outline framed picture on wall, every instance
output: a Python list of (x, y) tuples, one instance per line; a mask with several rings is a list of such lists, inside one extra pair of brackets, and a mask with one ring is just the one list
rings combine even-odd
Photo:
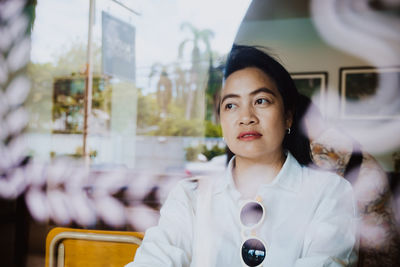
[[(324, 107), (324, 102), (327, 84), (328, 75), (327, 72), (300, 72), (298, 73), (292, 73), (290, 74), (295, 83), (296, 86), (299, 92), (300, 93), (312, 99), (316, 105), (320, 108), (322, 113), (322, 107)], [(317, 98), (314, 96), (317, 95)]]
[(340, 69), (340, 99), (341, 105), (340, 107), (341, 117), (345, 119), (385, 119), (400, 118), (400, 108), (398, 104), (400, 84), (400, 67), (387, 67), (383, 68), (365, 67), (349, 67)]

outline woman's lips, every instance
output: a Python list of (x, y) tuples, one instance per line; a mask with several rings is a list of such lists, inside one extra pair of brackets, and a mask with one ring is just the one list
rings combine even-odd
[(240, 133), (238, 137), (236, 137), (240, 140), (245, 141), (249, 141), (261, 138), (262, 134), (261, 134), (257, 132), (254, 131), (250, 132), (244, 132)]

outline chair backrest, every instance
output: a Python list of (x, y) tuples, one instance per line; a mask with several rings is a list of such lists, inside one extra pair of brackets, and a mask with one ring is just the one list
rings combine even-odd
[(143, 238), (143, 233), (133, 232), (95, 230), (87, 230), (57, 227), (51, 230), (48, 234), (46, 240), (46, 267), (57, 267), (66, 266), (70, 267), (77, 266), (111, 266), (109, 267), (118, 266), (120, 267), (132, 261), (137, 249), (140, 245)]

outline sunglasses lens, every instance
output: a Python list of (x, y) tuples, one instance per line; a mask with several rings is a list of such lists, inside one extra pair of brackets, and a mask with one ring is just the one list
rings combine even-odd
[(249, 266), (257, 266), (261, 264), (264, 260), (265, 259), (266, 249), (262, 242), (260, 240), (256, 239), (250, 239), (245, 241), (242, 247), (242, 258), (245, 264)]
[(261, 221), (263, 214), (263, 208), (260, 203), (254, 202), (250, 202), (243, 206), (243, 207), (240, 214), (240, 218), (243, 225), (247, 227), (251, 227), (255, 225)]

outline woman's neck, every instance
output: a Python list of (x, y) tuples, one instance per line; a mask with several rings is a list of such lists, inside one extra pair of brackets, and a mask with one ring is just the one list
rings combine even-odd
[(258, 189), (261, 184), (267, 184), (272, 182), (275, 178), (281, 169), (283, 165), (285, 160), (285, 156), (283, 152), (275, 157), (271, 158), (267, 160), (257, 160), (245, 158), (236, 155), (235, 162), (232, 174), (237, 190), (241, 193), (243, 198), (253, 198), (257, 192)]

